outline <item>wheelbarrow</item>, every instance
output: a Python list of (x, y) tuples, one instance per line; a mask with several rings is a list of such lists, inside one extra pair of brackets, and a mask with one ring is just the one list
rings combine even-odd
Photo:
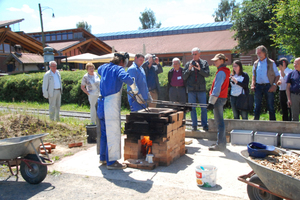
[[(238, 177), (238, 180), (247, 183), (247, 192), (250, 200), (264, 200), (295, 199), (299, 199), (300, 195), (300, 180), (284, 174), (280, 172), (270, 169), (255, 162), (250, 159), (249, 155), (247, 150), (241, 151), (241, 155), (246, 161), (253, 170), (249, 174), (243, 175)], [(283, 153), (286, 153), (286, 151), (282, 150)]]
[[(37, 184), (43, 181), (47, 174), (47, 165), (50, 165), (54, 163), (49, 157), (43, 142), (42, 137), (48, 136), (48, 132), (47, 133), (41, 134), (11, 138), (9, 138), (0, 140), (0, 163), (8, 165), (10, 171), (13, 176), (18, 176), (19, 172), (19, 163), (20, 165), (20, 170), (21, 174), (25, 181), (31, 184)], [(39, 156), (40, 148), (40, 143), (41, 143), (46, 153), (47, 158)], [(16, 166), (16, 174), (12, 170), (12, 166), (14, 162)]]

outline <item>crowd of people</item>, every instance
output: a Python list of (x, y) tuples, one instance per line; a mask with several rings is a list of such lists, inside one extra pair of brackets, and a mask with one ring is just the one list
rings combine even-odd
[[(137, 111), (148, 107), (156, 107), (155, 101), (158, 97), (160, 88), (158, 76), (163, 70), (158, 57), (150, 54), (144, 55), (136, 53), (133, 64), (125, 71), (129, 58), (128, 53), (115, 53), (113, 59), (107, 64), (101, 65), (98, 69), (99, 78), (92, 63), (86, 65), (87, 72), (82, 79), (81, 90), (88, 95), (91, 112), (91, 123), (96, 124), (96, 115), (100, 120), (101, 128), (100, 151), (100, 163), (106, 164), (108, 169), (123, 169), (127, 166), (116, 161), (121, 158), (120, 140), (121, 126), (120, 116), (121, 106), (121, 95), (123, 83), (127, 84), (128, 101), (131, 111)], [(232, 73), (226, 65), (227, 58), (221, 53), (217, 54), (211, 59), (217, 69), (209, 94), (209, 100), (206, 99), (206, 77), (210, 76), (210, 69), (207, 61), (200, 58), (202, 52), (196, 47), (191, 50), (192, 60), (188, 61), (182, 69), (180, 59), (175, 57), (172, 61), (172, 67), (168, 74), (168, 82), (167, 86), (170, 101), (184, 103), (199, 103), (206, 106), (201, 106), (201, 123), (204, 131), (208, 131), (207, 110), (213, 110), (218, 132), (217, 143), (209, 147), (209, 150), (223, 151), (226, 147), (226, 139), (223, 112), (229, 93), (234, 119), (248, 120), (248, 111), (238, 109), (237, 104), (239, 96), (243, 94), (249, 95), (249, 75), (244, 72), (241, 61), (235, 60), (232, 64)], [(252, 70), (252, 75), (251, 89), (254, 93), (254, 120), (259, 120), (263, 96), (266, 100), (270, 120), (275, 120), (274, 98), (278, 85), (280, 94), (280, 103), (282, 110), (282, 121), (299, 121), (300, 87), (300, 58), (296, 58), (294, 62), (295, 71), (288, 68), (288, 60), (284, 57), (275, 62), (269, 58), (267, 48), (261, 45), (256, 48), (256, 54), (258, 58), (254, 63)], [(62, 91), (63, 91), (60, 73), (56, 70), (57, 64), (52, 60), (49, 64), (50, 70), (44, 75), (43, 84), (43, 96), (49, 99), (49, 119), (59, 121), (59, 111)], [(197, 131), (198, 124), (196, 108), (192, 108), (191, 114), (193, 131)]]

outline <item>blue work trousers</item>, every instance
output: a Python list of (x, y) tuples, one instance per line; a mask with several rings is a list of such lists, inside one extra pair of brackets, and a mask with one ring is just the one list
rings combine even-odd
[(214, 116), (215, 122), (217, 126), (218, 134), (217, 141), (217, 145), (221, 147), (226, 147), (226, 136), (224, 120), (223, 116), (223, 112), (224, 106), (226, 103), (227, 99), (225, 98), (218, 98), (215, 104), (214, 105)]
[(269, 113), (269, 120), (276, 120), (274, 105), (274, 99), (275, 95), (274, 92), (268, 92), (271, 86), (271, 84), (256, 84), (255, 87), (255, 97), (254, 120), (259, 120), (260, 117), (262, 100), (263, 96), (265, 96)]
[[(197, 98), (198, 100), (198, 102), (202, 104), (207, 104), (206, 99), (206, 92), (188, 92), (188, 102), (191, 103), (197, 103)], [(201, 107), (201, 121), (203, 129), (208, 127), (207, 122), (207, 108), (205, 107)], [(197, 127), (198, 123), (197, 120), (197, 116), (196, 109), (197, 108), (193, 107), (191, 112), (192, 124), (193, 127)]]

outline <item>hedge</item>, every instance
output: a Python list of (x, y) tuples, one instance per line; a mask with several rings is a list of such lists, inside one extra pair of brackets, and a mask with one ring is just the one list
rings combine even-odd
[[(40, 73), (20, 74), (0, 77), (0, 101), (4, 101), (9, 102), (16, 101), (45, 102), (49, 101), (43, 97), (42, 92), (42, 84), (43, 80), (44, 72)], [(84, 70), (78, 70), (76, 71), (60, 71), (61, 75), (63, 84), (62, 104), (74, 103), (81, 105), (89, 105), (88, 99), (86, 94), (81, 90), (81, 82), (83, 75), (87, 72)], [(171, 67), (163, 67), (163, 73), (159, 74), (159, 78), (161, 89), (159, 99), (164, 100), (168, 100), (167, 85), (167, 75)], [(210, 66), (210, 76), (206, 78), (206, 85), (207, 97), (208, 99), (210, 89), (217, 70), (215, 66)], [(129, 108), (126, 91), (127, 87), (124, 83), (122, 95), (122, 107)], [(251, 83), (252, 73), (252, 66), (244, 66), (244, 71), (248, 73), (250, 79), (249, 88)], [(275, 109), (278, 110), (280, 109), (279, 96), (278, 92), (276, 92), (275, 97)], [(266, 110), (266, 102), (267, 101), (263, 100), (263, 106), (265, 112)], [(225, 107), (230, 107), (230, 103), (229, 98)], [(228, 66), (232, 71), (232, 66)], [(288, 67), (292, 68), (292, 64)]]

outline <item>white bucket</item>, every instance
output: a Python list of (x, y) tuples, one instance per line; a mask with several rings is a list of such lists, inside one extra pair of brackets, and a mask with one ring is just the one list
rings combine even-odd
[(215, 166), (209, 165), (199, 165), (197, 166), (196, 167), (196, 177), (197, 185), (203, 187), (214, 187), (216, 184), (216, 177), (217, 169)]

